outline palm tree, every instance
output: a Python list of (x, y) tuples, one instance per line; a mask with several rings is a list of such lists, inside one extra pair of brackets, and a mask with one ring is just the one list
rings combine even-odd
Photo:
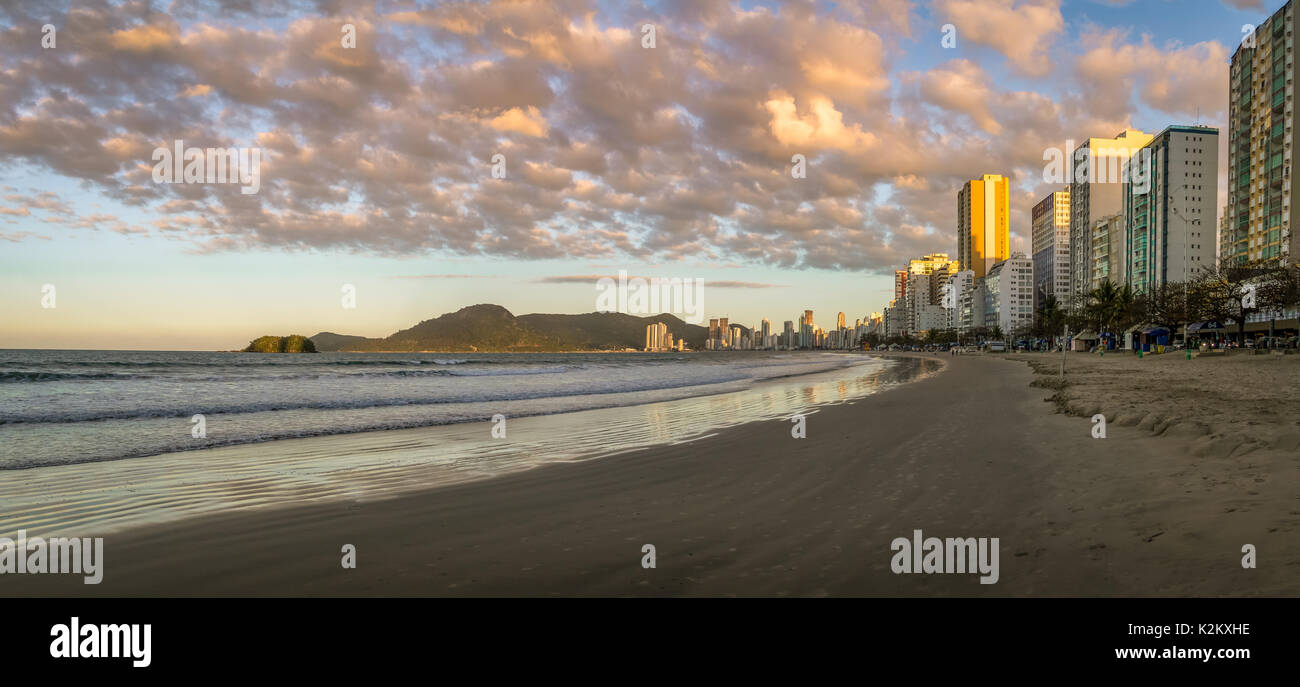
[(1064, 319), (1064, 313), (1061, 309), (1057, 299), (1054, 294), (1046, 294), (1041, 302), (1038, 311), (1038, 319), (1035, 327), (1037, 336), (1049, 337), (1054, 336), (1061, 331)]
[(1085, 307), (1092, 320), (1096, 323), (1098, 333), (1107, 332), (1119, 313), (1121, 298), (1120, 290), (1108, 279), (1099, 284), (1098, 287), (1088, 293)]
[(1119, 329), (1124, 330), (1137, 323), (1136, 302), (1136, 296), (1130, 285), (1126, 284), (1117, 289), (1115, 305), (1112, 321), (1112, 325), (1117, 325)]

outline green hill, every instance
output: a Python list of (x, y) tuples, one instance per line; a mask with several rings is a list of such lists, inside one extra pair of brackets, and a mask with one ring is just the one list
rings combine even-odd
[(381, 339), (375, 339), (324, 332), (313, 337), (319, 350), (370, 351), (508, 352), (640, 349), (644, 344), (646, 326), (656, 322), (664, 322), (675, 339), (685, 339), (689, 347), (698, 350), (703, 349), (708, 327), (687, 323), (672, 314), (639, 317), (621, 313), (555, 314), (532, 314), (515, 316), (502, 306), (488, 304), (478, 304), (425, 321)]
[(373, 340), (366, 337), (349, 335), (342, 335), (329, 332), (320, 332), (310, 338), (319, 352), (329, 352), (349, 349), (355, 346), (359, 346)]

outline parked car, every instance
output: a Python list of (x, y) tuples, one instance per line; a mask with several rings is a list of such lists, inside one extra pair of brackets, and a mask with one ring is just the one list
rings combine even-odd
[(1267, 336), (1260, 338), (1257, 345), (1264, 348), (1291, 348), (1295, 346), (1295, 337)]

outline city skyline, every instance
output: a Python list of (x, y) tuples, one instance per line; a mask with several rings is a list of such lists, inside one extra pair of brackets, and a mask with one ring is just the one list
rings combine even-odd
[[(706, 308), (748, 323), (805, 307), (865, 315), (890, 302), (892, 272), (914, 256), (955, 252), (953, 187), (987, 172), (1008, 175), (1009, 252), (1031, 253), (1029, 210), (1053, 185), (1042, 181), (1043, 150), (1133, 127), (1157, 132), (1172, 122), (1226, 124), (1228, 61), (1242, 37), (1237, 26), (1264, 21), (1273, 7), (1205, 2), (1196, 20), (1144, 4), (995, 2), (975, 13), (967, 2), (941, 0), (922, 4), (879, 3), (860, 9), (815, 3), (809, 13), (771, 3), (585, 12), (535, 5), (446, 5), (416, 13), (355, 9), (358, 42), (352, 53), (338, 41), (340, 18), (145, 12), (132, 6), (88, 8), (72, 23), (19, 7), (4, 7), (5, 70), (44, 76), (15, 83), (0, 128), (0, 319), (0, 347), (225, 349), (266, 331), (335, 331), (373, 337), (471, 303), (498, 303), (515, 312), (592, 312), (591, 285), (614, 272), (701, 279), (714, 285)], [(258, 192), (246, 195), (235, 185), (160, 184), (150, 177), (151, 151), (183, 141), (196, 146), (254, 146), (264, 152)], [(757, 44), (743, 70), (724, 73), (728, 48)], [(218, 65), (202, 57), (234, 40), (250, 47)], [(643, 47), (640, 28), (649, 22), (661, 31), (654, 48)], [(806, 47), (803, 55), (769, 34), (774, 25)], [(58, 308), (39, 308), (45, 285), (58, 287)], [(357, 308), (339, 308), (340, 288), (355, 288)], [(740, 109), (717, 97), (722, 82), (736, 89)], [(790, 175), (793, 153), (809, 161), (805, 178)], [(43, 27), (53, 18), (59, 41), (43, 47)], [(960, 25), (953, 47), (944, 46), (942, 26)], [(1214, 207), (1226, 202), (1226, 174), (1220, 172)], [(509, 171), (500, 179), (490, 173), (498, 151)]]

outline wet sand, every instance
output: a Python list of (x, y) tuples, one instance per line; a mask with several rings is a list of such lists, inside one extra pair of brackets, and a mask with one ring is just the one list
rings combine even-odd
[[(757, 595), (772, 596), (1297, 595), (1300, 591), (1300, 478), (1295, 453), (1262, 448), (1243, 456), (1191, 454), (1189, 440), (1116, 424), (1105, 439), (1092, 439), (1089, 419), (1054, 412), (1050, 389), (1030, 387), (1034, 371), (1023, 361), (981, 356), (926, 356), (947, 366), (941, 373), (842, 405), (824, 406), (807, 417), (807, 438), (793, 439), (788, 420), (744, 424), (686, 444), (664, 445), (584, 462), (553, 464), (486, 480), (445, 486), (382, 501), (328, 504), (203, 517), (106, 536), (104, 583), (87, 587), (78, 576), (0, 576), (0, 595), (215, 596), (388, 596)], [(973, 574), (893, 574), (890, 542), (917, 529), (935, 537), (997, 537), (1000, 541), (1000, 581), (982, 586)], [(1259, 568), (1241, 568), (1242, 544), (1257, 546)], [(340, 567), (344, 544), (356, 546), (357, 568)], [(642, 568), (644, 544), (656, 546), (656, 568)]]
[(505, 423), (473, 422), (295, 438), (176, 452), (119, 460), (82, 462), (0, 472), (0, 537), (17, 538), (20, 529), (29, 536), (103, 536), (142, 526), (245, 510), (346, 501), (367, 502), (413, 491), (490, 478), (557, 462), (587, 460), (635, 449), (682, 442), (746, 422), (782, 418), (820, 406), (846, 402), (902, 384), (923, 373), (924, 361), (911, 359), (884, 361), (870, 356), (848, 353), (836, 355), (847, 367), (759, 380), (737, 390), (738, 384), (705, 385), (693, 391), (699, 395), (656, 402), (659, 392), (606, 394), (608, 407), (564, 412), (571, 397), (553, 398), (552, 414), (505, 418)]

